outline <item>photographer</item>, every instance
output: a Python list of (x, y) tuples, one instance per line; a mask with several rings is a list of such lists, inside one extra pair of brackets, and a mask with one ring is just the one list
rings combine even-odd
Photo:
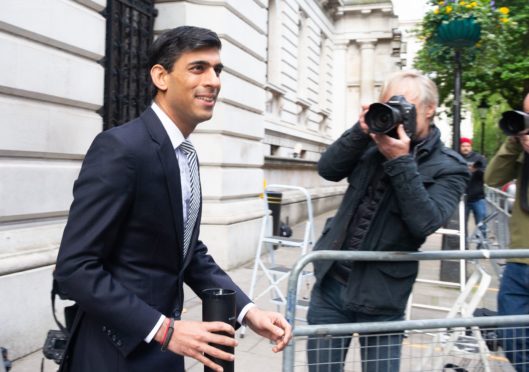
[[(487, 162), (485, 158), (480, 154), (473, 151), (471, 139), (464, 137), (460, 139), (460, 153), (468, 165), (471, 176), (468, 186), (465, 192), (467, 196), (466, 200), (465, 217), (465, 227), (467, 226), (470, 213), (472, 211), (475, 223), (477, 225), (486, 217), (486, 202), (485, 198), (483, 177)], [(482, 225), (480, 228), (484, 238), (486, 237), (486, 225)], [(464, 231), (469, 231), (466, 227)]]
[[(445, 147), (440, 139), (440, 130), (432, 123), (438, 102), (437, 88), (430, 79), (414, 71), (402, 71), (395, 74), (385, 83), (380, 96), (380, 103), (364, 106), (358, 123), (348, 130), (323, 153), (318, 165), (319, 174), (326, 179), (337, 182), (347, 177), (349, 185), (337, 215), (327, 224), (314, 250), (387, 251), (417, 251), (428, 236), (444, 224), (453, 213), (465, 189), (469, 176), (466, 164), (457, 153)], [(403, 319), (406, 304), (418, 271), (418, 262), (366, 262), (323, 261), (315, 263), (316, 282), (311, 297), (307, 318), (309, 324), (322, 324), (390, 321)], [(362, 371), (399, 371), (402, 334), (389, 336), (377, 335), (360, 335)], [(336, 339), (311, 337), (307, 348), (310, 371), (342, 371), (351, 337)]]
[[(523, 170), (529, 156), (529, 128), (523, 124), (517, 128), (514, 134), (510, 128), (515, 126), (508, 122), (499, 123), (505, 133), (510, 134), (490, 162), (485, 174), (485, 183), (494, 187), (499, 187), (516, 178), (516, 195), (510, 220), (511, 249), (522, 248), (529, 248), (529, 210), (525, 210), (524, 204), (527, 204), (527, 187), (523, 188), (525, 182), (529, 174)], [(529, 258), (518, 258), (508, 260), (503, 272), (498, 297), (498, 315), (516, 315), (529, 314)], [(520, 328), (503, 330), (502, 340), (506, 355), (513, 364), (517, 371), (529, 371), (529, 335), (526, 330)], [(525, 113), (529, 113), (529, 94), (524, 99), (523, 108)], [(522, 118), (524, 113), (520, 113), (520, 121), (528, 122), (529, 117)]]

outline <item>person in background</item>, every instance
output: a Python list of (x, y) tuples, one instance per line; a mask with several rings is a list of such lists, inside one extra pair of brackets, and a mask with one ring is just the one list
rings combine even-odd
[[(413, 104), (417, 118), (409, 119), (409, 123), (398, 122), (397, 130), (391, 135), (373, 132), (366, 121), (371, 107), (364, 106), (358, 122), (342, 134), (322, 155), (318, 165), (319, 174), (325, 179), (336, 182), (346, 179), (349, 185), (336, 215), (325, 227), (314, 249), (320, 250), (369, 251), (417, 251), (429, 235), (445, 224), (452, 215), (466, 187), (469, 176), (466, 164), (459, 154), (445, 147), (440, 138), (440, 132), (433, 122), (438, 102), (437, 87), (429, 78), (415, 71), (401, 71), (391, 76), (384, 84), (379, 101), (383, 103), (405, 99), (405, 105)], [(323, 324), (394, 321), (403, 319), (406, 304), (418, 271), (418, 262), (319, 261), (314, 263), (316, 282), (312, 292), (307, 318), (309, 324)], [(363, 372), (399, 371), (402, 334), (382, 335), (360, 336), (362, 367)], [(309, 371), (343, 371), (347, 350), (352, 338), (327, 338), (309, 337), (308, 348)]]
[[(467, 163), (471, 176), (466, 192), (465, 221), (465, 229), (468, 235), (468, 223), (470, 212), (472, 212), (476, 226), (483, 221), (486, 216), (487, 211), (486, 204), (483, 178), (487, 163), (487, 162), (484, 156), (474, 151), (472, 147), (472, 140), (463, 136), (460, 140), (460, 153)], [(486, 225), (482, 224), (480, 228), (483, 238), (486, 238)]]
[[(507, 137), (498, 151), (491, 160), (486, 170), (484, 177), (485, 183), (492, 187), (500, 187), (516, 178), (516, 194), (509, 223), (510, 235), (510, 249), (529, 248), (529, 211), (522, 209), (522, 194), (521, 179), (529, 175), (523, 173), (523, 166), (529, 152), (529, 130), (525, 130), (516, 135)], [(529, 315), (529, 258), (515, 258), (507, 261), (502, 275), (498, 297), (498, 315)], [(500, 330), (502, 334), (501, 341), (507, 357), (518, 372), (529, 371), (529, 331), (526, 324), (523, 328), (513, 328)], [(523, 104), (523, 111), (529, 114), (529, 94), (526, 94)]]

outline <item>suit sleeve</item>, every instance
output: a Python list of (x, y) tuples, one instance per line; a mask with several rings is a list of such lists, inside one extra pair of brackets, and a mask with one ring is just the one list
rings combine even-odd
[(236, 291), (236, 305), (237, 317), (246, 304), (251, 302), (241, 288), (235, 284), (229, 276), (223, 271), (209, 254), (206, 246), (199, 240), (195, 247), (192, 259), (186, 270), (184, 280), (199, 297), (202, 297), (201, 291), (205, 289), (216, 288), (230, 289)]
[(97, 136), (86, 156), (78, 178), (74, 185), (74, 198), (62, 239), (54, 275), (62, 291), (78, 303), (81, 309), (107, 327), (119, 330), (123, 342), (119, 350), (126, 356), (150, 333), (161, 314), (140, 299), (112, 276), (111, 269), (104, 264), (117, 259), (116, 243), (119, 238), (120, 229), (124, 228), (128, 210), (131, 206), (135, 187), (135, 173), (133, 156), (127, 153), (125, 144), (110, 133), (104, 132)]

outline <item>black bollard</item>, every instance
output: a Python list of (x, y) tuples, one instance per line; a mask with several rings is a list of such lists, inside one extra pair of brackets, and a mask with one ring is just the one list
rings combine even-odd
[[(202, 308), (202, 317), (203, 321), (221, 321), (229, 324), (235, 327), (236, 319), (236, 314), (235, 291), (227, 289), (214, 288), (210, 289), (202, 290), (202, 299), (203, 303)], [(222, 367), (225, 372), (234, 372), (234, 362), (220, 359), (207, 355), (206, 356), (211, 360)], [(212, 344), (212, 346), (229, 353), (234, 354), (234, 348), (222, 345)], [(212, 372), (213, 370), (206, 366), (204, 366), (204, 372)], [(225, 335), (229, 334), (219, 333)]]
[(281, 235), (279, 230), (280, 226), (282, 194), (281, 192), (267, 191), (267, 197), (268, 207), (271, 212), (272, 216), (273, 226), (272, 231), (272, 235), (277, 236)]

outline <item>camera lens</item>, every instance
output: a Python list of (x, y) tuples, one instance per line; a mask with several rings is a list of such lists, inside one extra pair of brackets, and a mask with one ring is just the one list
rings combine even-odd
[(502, 112), (502, 117), (499, 122), (499, 126), (502, 131), (507, 135), (515, 135), (523, 131), (529, 127), (529, 115), (523, 112), (519, 111), (508, 111), (503, 113)]
[(402, 121), (399, 111), (386, 104), (376, 103), (370, 105), (368, 112), (366, 113), (365, 120), (370, 130), (370, 131), (378, 133), (386, 133), (392, 130), (396, 125), (400, 121)]

